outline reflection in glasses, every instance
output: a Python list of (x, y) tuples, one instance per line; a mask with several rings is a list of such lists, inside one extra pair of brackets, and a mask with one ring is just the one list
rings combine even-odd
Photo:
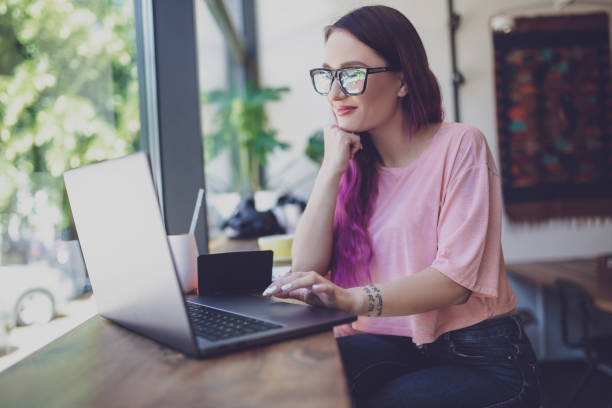
[(331, 88), (334, 79), (337, 78), (341, 88), (344, 93), (352, 96), (359, 95), (365, 92), (368, 75), (381, 72), (396, 71), (391, 67), (377, 67), (373, 68), (355, 67), (346, 67), (334, 70), (323, 68), (317, 68), (310, 70), (310, 74), (315, 91), (322, 95), (327, 95)]

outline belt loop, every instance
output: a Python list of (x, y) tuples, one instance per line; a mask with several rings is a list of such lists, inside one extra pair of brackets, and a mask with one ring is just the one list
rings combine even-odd
[(446, 333), (445, 333), (447, 345), (452, 352), (454, 353), (455, 351), (455, 345), (453, 337), (450, 331)]
[(427, 350), (427, 344), (417, 344), (416, 347), (421, 354), (426, 354)]
[(518, 337), (519, 339), (523, 339), (524, 335), (524, 329), (519, 315), (515, 314), (510, 315), (510, 316), (516, 325), (518, 329), (519, 336)]

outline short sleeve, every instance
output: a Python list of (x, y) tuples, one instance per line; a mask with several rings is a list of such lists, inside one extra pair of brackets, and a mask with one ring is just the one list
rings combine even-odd
[[(472, 291), (474, 296), (498, 297), (500, 262), (503, 256), (501, 249), (501, 195), (499, 175), (494, 166), (487, 163), (489, 154), (484, 154), (484, 160), (473, 161), (468, 165), (458, 166), (461, 170), (453, 176), (444, 192), (437, 227), (438, 246), (435, 258), (431, 266), (459, 284)], [(487, 148), (485, 143), (484, 150), (488, 153)]]

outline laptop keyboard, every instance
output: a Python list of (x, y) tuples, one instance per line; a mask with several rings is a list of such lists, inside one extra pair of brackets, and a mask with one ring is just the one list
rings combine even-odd
[(218, 341), (240, 336), (269, 330), (282, 327), (281, 325), (276, 324), (253, 318), (251, 318), (201, 305), (187, 302), (187, 309), (191, 322), (197, 336), (203, 337), (211, 341)]

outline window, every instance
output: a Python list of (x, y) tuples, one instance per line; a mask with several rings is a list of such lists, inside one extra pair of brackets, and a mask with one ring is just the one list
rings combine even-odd
[[(0, 0), (0, 371), (96, 313), (72, 222), (62, 177), (65, 170), (101, 160), (125, 155), (139, 149), (139, 111), (133, 5), (132, 0)], [(16, 324), (20, 325), (8, 334), (6, 330)]]
[[(268, 109), (290, 93), (290, 88), (283, 86), (263, 86), (259, 83), (257, 51), (255, 6), (253, 2), (234, 0), (222, 2), (196, 1), (198, 11), (196, 18), (200, 71), (200, 82), (203, 105), (203, 127), (206, 170), (208, 233), (210, 240), (210, 250), (215, 252), (223, 242), (223, 221), (228, 220), (242, 199), (242, 205), (247, 204), (246, 199), (254, 196), (255, 207), (260, 211), (265, 211), (275, 206), (281, 190), (266, 191), (269, 175), (265, 171), (268, 160), (274, 153), (288, 149), (290, 145), (277, 136), (276, 123), (269, 120)], [(284, 231), (280, 225), (270, 220), (257, 231), (251, 231), (246, 223), (231, 222), (227, 235), (240, 238), (251, 237), (255, 234), (280, 233)]]
[[(200, 94), (202, 102), (202, 127), (204, 151), (206, 195), (206, 209), (209, 239), (213, 241), (221, 235), (220, 225), (231, 213), (239, 202), (239, 171), (235, 136), (229, 133), (223, 134), (223, 118), (220, 114), (224, 106), (224, 100), (230, 92), (229, 88), (231, 69), (236, 69), (235, 62), (226, 45), (226, 34), (222, 33), (218, 23), (210, 8), (204, 0), (196, 0), (194, 4), (197, 41)], [(231, 21), (238, 22), (237, 13), (233, 12)], [(236, 1), (225, 4), (236, 5)]]

